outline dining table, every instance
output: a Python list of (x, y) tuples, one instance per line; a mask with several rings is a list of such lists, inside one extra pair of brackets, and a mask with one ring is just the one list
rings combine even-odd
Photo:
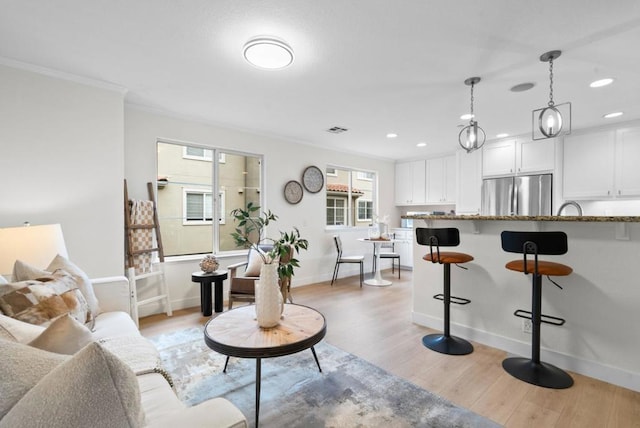
[(380, 251), (382, 244), (387, 244), (397, 242), (397, 240), (390, 238), (358, 238), (359, 241), (373, 244), (374, 248), (374, 253), (376, 256), (376, 266), (373, 278), (367, 279), (363, 283), (367, 285), (380, 287), (384, 287), (392, 285), (392, 282), (388, 280), (382, 278), (381, 274)]

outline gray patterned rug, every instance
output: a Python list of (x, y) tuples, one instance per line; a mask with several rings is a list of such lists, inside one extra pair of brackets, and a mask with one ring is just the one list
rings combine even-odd
[[(353, 355), (332, 346), (323, 341), (315, 346), (323, 372), (319, 372), (310, 350), (293, 355), (262, 360), (260, 426), (265, 427), (456, 427), (498, 427), (493, 422), (391, 374)], [(149, 338), (159, 350), (165, 367), (173, 378), (178, 396), (188, 405), (194, 405), (213, 397), (223, 396), (235, 404), (245, 415), (252, 427), (254, 423), (255, 401), (255, 360), (231, 358), (226, 374), (222, 372), (226, 357), (209, 349), (204, 342), (202, 328), (196, 327)]]

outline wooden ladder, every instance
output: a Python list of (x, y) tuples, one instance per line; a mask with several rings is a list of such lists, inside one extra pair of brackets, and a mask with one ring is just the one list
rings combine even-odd
[[(147, 183), (148, 194), (153, 206), (152, 224), (132, 224), (131, 215), (131, 206), (133, 201), (129, 201), (126, 178), (124, 184), (124, 208), (126, 240), (126, 254), (127, 258), (126, 275), (130, 283), (131, 315), (137, 326), (139, 321), (138, 307), (159, 301), (164, 303), (164, 308), (168, 316), (172, 316), (172, 310), (168, 287), (165, 280), (164, 263), (164, 256), (153, 183)], [(149, 248), (135, 249), (134, 243), (136, 230), (152, 229), (155, 235), (155, 246), (151, 245)], [(134, 265), (136, 256), (157, 253), (159, 263), (152, 263), (151, 270), (147, 272), (136, 273)], [(159, 290), (157, 295), (140, 300), (138, 300), (138, 286), (150, 288), (154, 285), (158, 286)], [(155, 281), (143, 281), (150, 278), (157, 278)]]

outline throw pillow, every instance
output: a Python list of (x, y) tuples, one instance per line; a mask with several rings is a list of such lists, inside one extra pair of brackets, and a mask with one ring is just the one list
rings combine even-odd
[(13, 276), (14, 281), (21, 281), (41, 278), (49, 276), (57, 270), (61, 269), (72, 275), (77, 281), (78, 287), (87, 301), (92, 314), (96, 317), (100, 312), (99, 304), (90, 279), (80, 268), (61, 255), (57, 255), (45, 270), (40, 269), (18, 260), (14, 263)]
[(0, 419), (4, 422), (4, 417), (21, 398), (48, 373), (68, 358), (68, 356), (47, 352), (19, 343), (0, 340), (0, 380)]
[(68, 314), (65, 314), (54, 321), (36, 338), (29, 343), (29, 345), (46, 351), (64, 354), (73, 355), (85, 346), (93, 341), (93, 337), (91, 331)]
[(266, 254), (261, 250), (252, 248), (249, 250), (247, 267), (244, 276), (247, 277), (259, 277), (261, 268), (264, 262), (263, 258)]
[(0, 330), (4, 331), (13, 338), (12, 340), (20, 343), (25, 344), (37, 338), (45, 329), (45, 327), (27, 323), (7, 316), (0, 313)]
[(51, 428), (84, 427), (101, 428), (124, 427), (138, 427), (144, 425), (144, 415), (141, 405), (140, 390), (134, 373), (115, 356), (94, 342), (54, 369), (43, 378), (17, 402), (0, 422), (0, 428), (9, 427), (14, 428), (44, 426)]
[(57, 271), (52, 280), (47, 282), (33, 280), (9, 284), (0, 285), (0, 309), (4, 314), (23, 321), (38, 325), (47, 324), (52, 320), (63, 314), (69, 313), (76, 319), (83, 324), (91, 320), (91, 314), (86, 301), (76, 285), (75, 278), (63, 271)]

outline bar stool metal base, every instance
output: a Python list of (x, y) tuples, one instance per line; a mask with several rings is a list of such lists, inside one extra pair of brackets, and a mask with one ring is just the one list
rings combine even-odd
[(507, 372), (518, 379), (531, 384), (543, 387), (555, 389), (565, 389), (573, 386), (573, 380), (569, 374), (562, 370), (550, 364), (542, 362), (535, 363), (532, 359), (518, 357), (503, 359), (502, 366)]
[(469, 342), (461, 338), (453, 336), (446, 336), (442, 334), (431, 334), (423, 337), (422, 342), (424, 346), (434, 351), (450, 355), (465, 355), (473, 352), (473, 345)]

